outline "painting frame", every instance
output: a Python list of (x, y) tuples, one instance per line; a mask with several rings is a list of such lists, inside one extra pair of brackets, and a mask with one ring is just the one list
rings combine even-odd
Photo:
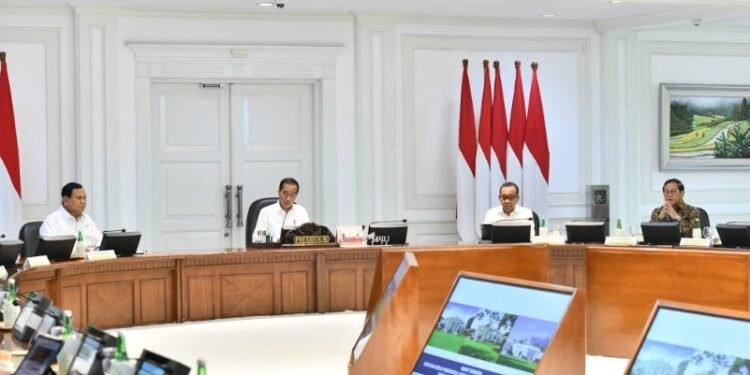
[[(736, 155), (730, 153), (728, 145), (743, 145), (742, 150), (749, 151), (743, 147), (747, 144), (743, 142), (738, 143), (734, 137), (735, 131), (740, 131), (744, 134), (750, 134), (747, 115), (750, 98), (750, 85), (677, 84), (661, 83), (659, 87), (660, 101), (659, 127), (660, 135), (659, 147), (660, 157), (660, 170), (705, 170), (712, 169), (733, 170), (750, 169), (750, 156), (716, 156), (717, 152), (723, 155)], [(745, 111), (744, 121), (737, 112), (730, 116), (726, 113), (731, 110)], [(706, 111), (699, 114), (697, 110)]]

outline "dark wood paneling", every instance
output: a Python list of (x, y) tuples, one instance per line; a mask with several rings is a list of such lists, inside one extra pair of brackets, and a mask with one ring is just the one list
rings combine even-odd
[(343, 270), (331, 270), (329, 273), (329, 290), (330, 310), (334, 311), (355, 310), (357, 305), (357, 274), (356, 270), (348, 269)]
[(305, 313), (312, 310), (312, 299), (310, 294), (311, 288), (309, 288), (311, 278), (308, 272), (281, 272), (281, 314)]
[(171, 286), (168, 278), (160, 278), (156, 279), (140, 280), (140, 306), (139, 310), (141, 315), (140, 324), (152, 324), (163, 323), (169, 321), (170, 315), (170, 308), (171, 302), (168, 296)]
[(87, 285), (86, 300), (87, 298), (87, 322), (103, 329), (132, 326), (135, 324), (134, 289), (134, 285), (133, 281), (118, 281), (114, 282), (91, 283)]
[(186, 320), (205, 320), (214, 318), (213, 303), (213, 277), (209, 276), (194, 276), (187, 278), (187, 294), (184, 299), (188, 307), (187, 309)]

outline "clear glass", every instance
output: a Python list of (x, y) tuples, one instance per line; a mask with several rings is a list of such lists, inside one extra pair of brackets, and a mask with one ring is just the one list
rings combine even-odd
[(702, 230), (703, 238), (706, 239), (711, 239), (712, 237), (712, 228), (710, 227), (704, 227)]

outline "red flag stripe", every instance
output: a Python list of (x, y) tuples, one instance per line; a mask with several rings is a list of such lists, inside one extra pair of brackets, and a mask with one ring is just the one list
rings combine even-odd
[(484, 81), (482, 103), (480, 115), (478, 140), (479, 148), (488, 164), (489, 166), (492, 138), (492, 127), (491, 123), (492, 119), (492, 97), (489, 73), (489, 62), (486, 60), (483, 61)]
[(520, 66), (521, 65), (520, 61), (516, 61), (515, 64), (516, 73), (514, 93), (512, 104), (510, 119), (510, 126), (508, 136), (510, 146), (522, 166), (523, 166), (523, 150), (526, 128), (526, 114)]
[(507, 177), (507, 116), (499, 67), (499, 61), (494, 61), (493, 65), (495, 73), (494, 90), (494, 101), (492, 111), (492, 143), (492, 148), (497, 156), (501, 172), (503, 177)]
[(543, 107), (537, 76), (537, 63), (532, 63), (533, 75), (529, 99), (528, 114), (526, 128), (526, 144), (529, 151), (536, 161), (545, 180), (549, 185), (549, 173), (550, 155), (547, 138)]
[(468, 60), (463, 60), (463, 72), (461, 92), (459, 127), (459, 149), (465, 161), (469, 167), (473, 176), (476, 176), (476, 162), (477, 142), (473, 104), (467, 67), (468, 67)]
[(20, 198), (21, 196), (21, 183), (19, 153), (15, 127), (15, 123), (10, 86), (4, 51), (0, 56), (1, 63), (0, 64), (1, 71), (0, 72), (0, 159), (9, 173), (11, 181)]

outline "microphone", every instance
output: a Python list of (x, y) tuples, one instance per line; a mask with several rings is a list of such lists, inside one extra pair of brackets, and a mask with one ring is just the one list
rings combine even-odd
[(502, 218), (498, 220), (497, 220), (492, 223), (493, 225), (497, 223), (508, 222), (516, 222), (533, 221), (533, 218)]
[(371, 226), (374, 224), (390, 224), (407, 223), (407, 219), (405, 217), (404, 219), (398, 220), (388, 220), (374, 221), (370, 223), (370, 227)]

